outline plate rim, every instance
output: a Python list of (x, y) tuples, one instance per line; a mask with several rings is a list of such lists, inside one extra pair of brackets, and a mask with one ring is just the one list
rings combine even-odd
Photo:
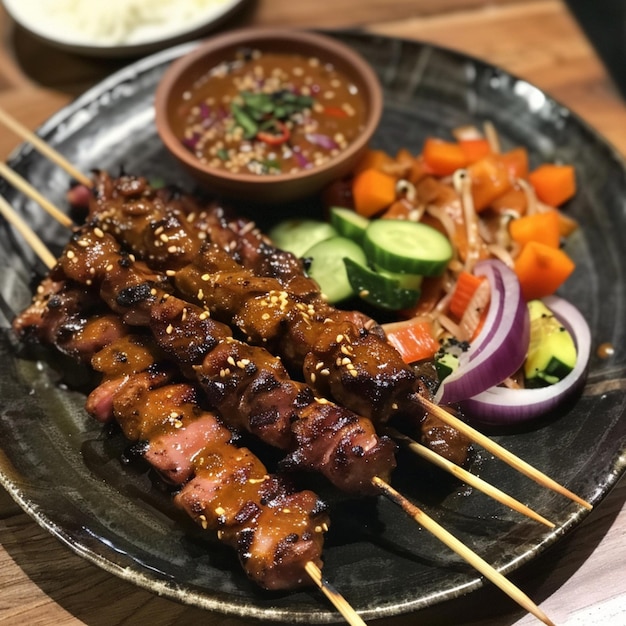
[[(266, 608), (248, 607), (242, 608), (234, 601), (226, 608), (221, 600), (211, 600), (201, 595), (203, 602), (188, 602), (188, 594), (175, 585), (163, 584), (160, 590), (156, 592), (154, 580), (111, 562), (82, 545), (77, 545), (67, 533), (45, 518), (45, 513), (39, 510), (38, 506), (23, 495), (17, 482), (13, 481), (4, 466), (4, 453), (0, 448), (0, 482), (13, 498), (42, 528), (51, 533), (81, 557), (85, 558), (104, 570), (147, 590), (183, 603), (228, 615), (297, 622), (305, 620), (309, 623), (325, 623), (340, 621), (335, 613), (321, 610), (315, 617), (308, 611), (295, 612), (291, 609), (281, 609), (274, 613)], [(51, 116), (37, 128), (36, 133), (44, 137), (88, 103), (93, 101), (119, 83), (155, 69), (197, 46), (199, 41), (185, 43), (166, 49), (134, 62), (112, 74), (89, 89)], [(454, 57), (458, 61), (468, 60), (487, 68), (494, 68), (503, 74), (517, 80), (525, 80), (501, 68), (475, 57), (452, 49), (416, 40), (393, 37), (349, 29), (319, 31), (339, 37), (347, 36), (389, 40), (426, 47)], [(579, 525), (590, 512), (580, 508), (557, 532), (547, 535), (543, 541), (521, 557), (501, 569), (502, 573), (509, 573), (537, 557)], [(576, 113), (553, 98), (542, 89), (537, 88), (551, 100), (563, 107), (582, 129), (595, 140), (616, 164), (626, 177), (626, 161), (613, 145), (594, 128)], [(596, 507), (617, 483), (626, 470), (626, 460), (604, 484), (604, 489), (593, 502)], [(484, 586), (485, 581), (478, 576), (464, 586), (461, 593), (446, 592), (445, 600), (468, 593)], [(400, 612), (389, 609), (374, 613), (366, 610), (362, 614), (367, 618), (394, 616), (432, 605), (427, 603)], [(22, 143), (10, 155), (8, 161), (10, 165), (21, 158), (25, 152), (33, 148)]]

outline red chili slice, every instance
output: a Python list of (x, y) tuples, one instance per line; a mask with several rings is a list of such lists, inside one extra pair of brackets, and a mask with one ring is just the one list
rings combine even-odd
[(277, 120), (273, 126), (279, 131), (279, 134), (275, 134), (265, 131), (261, 131), (257, 133), (257, 139), (271, 145), (279, 145), (286, 142), (290, 137), (290, 132), (288, 127), (283, 123)]
[(329, 106), (328, 106), (324, 108), (324, 113), (331, 116), (338, 117), (347, 117), (347, 112), (343, 109), (339, 107)]

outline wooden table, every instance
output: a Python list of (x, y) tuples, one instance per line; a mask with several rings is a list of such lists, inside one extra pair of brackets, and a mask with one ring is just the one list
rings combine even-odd
[[(626, 155), (626, 107), (586, 39), (560, 0), (339, 0), (330, 4), (314, 0), (257, 0), (226, 24), (227, 28), (252, 24), (318, 27), (357, 27), (394, 36), (419, 39), (464, 51), (506, 68), (543, 88), (579, 114)], [(40, 528), (2, 490), (0, 500), (0, 624), (50, 625), (192, 624), (242, 626), (242, 621), (213, 615), (160, 598), (109, 575), (72, 553)], [(511, 577), (561, 626), (608, 626), (626, 624), (626, 483), (624, 479), (578, 529), (543, 556)], [(15, 27), (0, 8), (0, 105), (33, 129), (80, 92), (121, 66), (123, 62), (79, 58), (47, 47)], [(497, 590), (488, 589), (392, 623), (469, 626), (522, 625), (538, 623)], [(0, 134), (0, 154), (3, 158), (20, 142), (4, 130)]]

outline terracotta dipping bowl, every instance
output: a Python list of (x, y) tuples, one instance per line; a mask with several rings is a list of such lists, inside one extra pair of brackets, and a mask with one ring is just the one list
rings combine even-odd
[[(270, 29), (243, 29), (208, 39), (196, 49), (176, 61), (168, 68), (157, 89), (155, 103), (156, 123), (160, 137), (171, 154), (210, 192), (227, 198), (253, 200), (258, 203), (281, 203), (316, 194), (331, 182), (347, 174), (360, 159), (379, 122), (382, 111), (382, 92), (376, 75), (367, 63), (350, 48), (330, 37), (304, 31), (290, 31)], [(319, 165), (309, 165), (304, 169), (277, 174), (269, 173), (261, 174), (251, 173), (244, 169), (234, 172), (202, 162), (182, 140), (184, 112), (189, 110), (189, 93), (219, 64), (233, 59), (241, 49), (252, 49), (267, 53), (297, 54), (310, 58), (318, 58), (321, 64), (328, 64), (348, 78), (362, 100), (365, 113), (360, 134), (335, 155)]]

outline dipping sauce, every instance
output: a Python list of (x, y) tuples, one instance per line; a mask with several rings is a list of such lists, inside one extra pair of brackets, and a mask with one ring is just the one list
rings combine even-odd
[(235, 173), (273, 175), (302, 171), (321, 165), (337, 155), (359, 136), (365, 126), (366, 114), (363, 98), (355, 84), (333, 66), (315, 57), (247, 49), (241, 49), (234, 58), (213, 68), (189, 90), (183, 94), (185, 105), (180, 109), (184, 120), (181, 141), (203, 164)]

